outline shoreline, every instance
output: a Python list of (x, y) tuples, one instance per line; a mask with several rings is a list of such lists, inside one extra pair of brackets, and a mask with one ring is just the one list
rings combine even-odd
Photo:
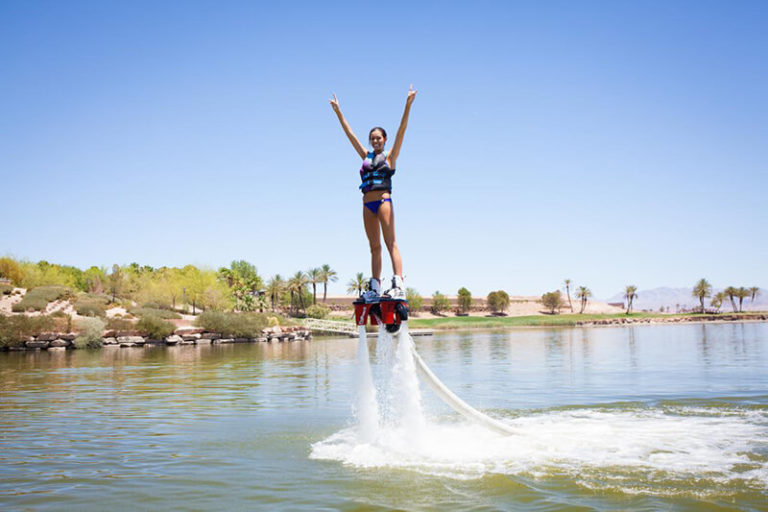
[(746, 322), (763, 322), (768, 321), (768, 312), (750, 312), (744, 313), (670, 315), (656, 315), (644, 313), (637, 313), (629, 315), (588, 315), (594, 318), (583, 318), (587, 315), (547, 315), (504, 317), (447, 317), (426, 319), (414, 318), (409, 319), (409, 327), (414, 328), (426, 328), (438, 331), (463, 330), (496, 330), (537, 327), (582, 327), (605, 326), (648, 325), (662, 325), (688, 323), (723, 323)]

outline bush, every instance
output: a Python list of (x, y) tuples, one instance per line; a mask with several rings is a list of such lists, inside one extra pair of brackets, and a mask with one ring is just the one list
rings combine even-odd
[(507, 293), (501, 290), (489, 293), (486, 300), (488, 306), (494, 314), (504, 312), (510, 304), (510, 299)]
[(269, 317), (275, 317), (275, 314), (255, 313), (231, 313), (210, 311), (206, 311), (196, 318), (196, 325), (204, 329), (209, 332), (214, 332), (219, 333), (225, 336), (249, 338), (255, 338), (261, 335), (261, 331), (270, 324)]
[(156, 317), (164, 319), (180, 319), (181, 317), (178, 313), (168, 310), (156, 308), (138, 307), (140, 308), (132, 308), (127, 311), (137, 317), (141, 318), (149, 316)]
[(142, 317), (136, 325), (136, 329), (145, 335), (152, 339), (159, 340), (171, 335), (175, 329), (175, 325), (168, 321), (156, 316), (147, 315), (147, 316)]
[(463, 287), (458, 290), (458, 307), (461, 313), (466, 313), (471, 309), (472, 303), (472, 299), (471, 292)]
[(54, 319), (48, 316), (43, 315), (32, 317), (21, 315), (16, 315), (8, 316), (0, 315), (0, 348), (14, 347), (23, 345), (25, 337), (39, 334), (43, 332), (52, 330), (54, 326)]
[(409, 309), (412, 314), (416, 314), (422, 309), (423, 305), (423, 300), (418, 291), (412, 288), (406, 288), (406, 298), (409, 304)]
[(306, 311), (307, 317), (312, 318), (319, 319), (323, 319), (327, 317), (330, 312), (330, 308), (323, 304), (316, 304), (308, 307)]
[(135, 330), (137, 325), (135, 321), (130, 320), (121, 318), (108, 318), (106, 321), (106, 329), (109, 330), (120, 331), (124, 331)]
[(442, 294), (437, 290), (432, 296), (432, 312), (437, 315), (442, 311), (444, 311), (450, 308), (450, 303), (446, 296)]
[(0, 258), (0, 278), (5, 278), (10, 280), (15, 286), (20, 286), (24, 276), (24, 271), (20, 264), (13, 259), (6, 257)]
[(78, 321), (77, 326), (79, 334), (73, 342), (74, 346), (79, 349), (92, 348), (101, 348), (103, 331), (105, 326), (105, 322), (97, 318), (86, 318)]
[(81, 316), (102, 317), (106, 316), (106, 307), (109, 301), (108, 297), (89, 294), (81, 294), (77, 299), (74, 305), (77, 314)]
[(541, 300), (542, 304), (546, 307), (550, 309), (550, 313), (555, 315), (556, 309), (558, 314), (560, 308), (564, 307), (564, 303), (562, 299), (562, 295), (560, 291), (556, 289), (556, 291), (543, 294)]
[(0, 283), (0, 294), (5, 295), (10, 295), (14, 288), (12, 285), (4, 283)]
[(24, 312), (29, 310), (40, 311), (45, 310), (49, 303), (58, 300), (70, 297), (72, 296), (72, 289), (62, 286), (41, 286), (36, 288), (29, 290), (24, 297), (19, 303), (13, 305), (12, 310), (15, 312)]

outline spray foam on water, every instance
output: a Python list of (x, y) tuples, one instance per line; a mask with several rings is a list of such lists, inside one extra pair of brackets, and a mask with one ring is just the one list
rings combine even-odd
[(404, 322), (395, 347), (393, 337), (381, 328), (377, 346), (377, 360), (384, 362), (378, 395), (374, 386), (364, 328), (360, 330), (356, 411), (357, 426), (340, 431), (312, 445), (311, 458), (338, 461), (361, 468), (400, 468), (427, 474), (460, 479), (480, 478), (488, 473), (540, 477), (548, 475), (570, 475), (580, 484), (587, 487), (660, 495), (701, 492), (703, 480), (712, 493), (726, 492), (733, 487), (768, 490), (768, 411), (726, 406), (703, 410), (691, 408), (604, 407), (540, 411), (509, 418), (503, 421), (517, 434), (503, 435), (473, 423), (436, 423), (428, 421), (424, 414), (412, 353), (413, 342)]

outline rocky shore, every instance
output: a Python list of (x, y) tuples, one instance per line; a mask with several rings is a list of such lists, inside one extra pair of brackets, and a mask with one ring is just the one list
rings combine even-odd
[[(259, 338), (226, 337), (219, 333), (207, 332), (199, 328), (179, 328), (171, 335), (158, 340), (143, 336), (137, 331), (105, 331), (101, 341), (102, 347), (122, 348), (139, 347), (216, 344), (301, 341), (313, 339), (308, 328), (297, 326), (276, 326), (263, 329)], [(77, 336), (75, 333), (54, 333), (50, 332), (28, 337), (21, 346), (8, 347), (8, 351), (43, 350), (65, 350), (75, 348), (74, 341)]]
[(604, 325), (648, 324), (690, 323), (693, 322), (730, 322), (753, 321), (764, 321), (768, 320), (768, 314), (759, 314), (749, 315), (739, 314), (737, 315), (721, 314), (715, 315), (683, 316), (633, 318), (634, 317), (620, 318), (598, 319), (592, 320), (576, 321), (574, 325), (579, 326)]

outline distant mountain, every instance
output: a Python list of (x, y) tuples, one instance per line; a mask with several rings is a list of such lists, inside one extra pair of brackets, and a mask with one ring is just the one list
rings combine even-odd
[[(673, 312), (678, 308), (690, 309), (699, 306), (699, 300), (692, 295), (692, 288), (679, 288), (662, 287), (646, 290), (639, 290), (633, 304), (633, 310), (638, 311), (646, 310), (657, 311), (662, 307)], [(743, 310), (768, 310), (768, 290), (761, 288), (753, 306), (749, 297), (743, 301)], [(623, 291), (605, 300), (610, 303), (625, 302)], [(720, 310), (724, 311), (732, 311), (730, 302), (727, 298)], [(712, 295), (722, 290), (724, 288), (713, 288)], [(706, 298), (705, 306), (709, 306), (710, 298)], [(735, 300), (738, 308), (738, 299)]]

